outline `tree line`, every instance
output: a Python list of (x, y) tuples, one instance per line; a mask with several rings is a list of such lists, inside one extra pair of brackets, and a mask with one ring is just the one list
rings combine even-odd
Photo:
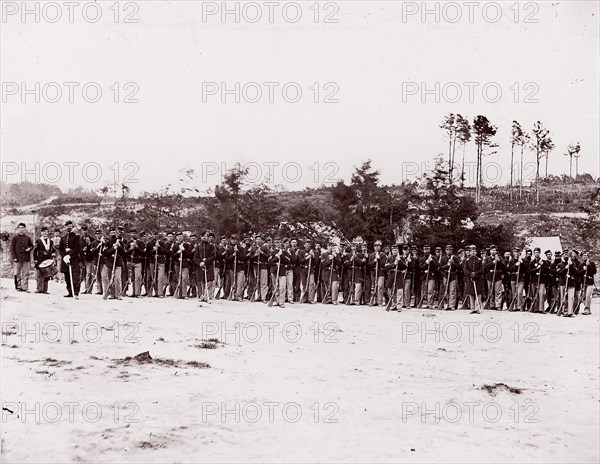
[[(472, 138), (476, 149), (476, 160), (475, 199), (478, 204), (481, 200), (481, 190), (483, 183), (483, 161), (485, 157), (495, 154), (498, 146), (493, 139), (497, 134), (497, 127), (491, 123), (485, 115), (477, 115), (472, 122), (460, 114), (451, 113), (443, 117), (439, 127), (443, 130), (448, 140), (448, 163), (450, 172), (449, 181), (454, 183), (453, 174), (460, 165), (460, 174), (458, 178), (461, 187), (464, 187), (465, 171), (465, 157), (466, 145)], [(556, 148), (549, 131), (541, 121), (536, 121), (528, 133), (517, 120), (513, 120), (510, 137), (511, 151), (510, 186), (511, 190), (516, 185), (515, 166), (515, 155), (520, 156), (518, 184), (519, 188), (519, 198), (523, 197), (523, 178), (524, 154), (526, 150), (531, 152), (535, 157), (536, 167), (535, 185), (536, 193), (536, 200), (539, 204), (540, 186), (541, 180), (549, 178), (548, 168), (550, 153)], [(579, 177), (578, 161), (581, 154), (581, 147), (578, 142), (567, 146), (564, 156), (569, 157), (569, 178), (575, 182)], [(456, 160), (457, 149), (462, 151), (462, 163), (458, 164)], [(541, 176), (541, 164), (545, 157), (545, 176)], [(575, 176), (573, 176), (573, 160), (575, 160)]]

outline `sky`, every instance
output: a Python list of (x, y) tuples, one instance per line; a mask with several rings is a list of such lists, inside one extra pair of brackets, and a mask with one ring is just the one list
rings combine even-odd
[[(431, 167), (436, 154), (447, 155), (448, 141), (439, 125), (447, 113), (459, 113), (471, 119), (482, 113), (498, 128), (496, 153), (485, 158), (484, 176), (487, 186), (510, 182), (510, 126), (515, 119), (529, 132), (538, 119), (548, 128), (556, 147), (549, 157), (549, 174), (569, 173), (568, 144), (581, 143), (580, 171), (599, 177), (599, 3), (595, 1), (541, 2), (405, 2), (210, 2), (188, 1), (115, 2), (77, 2), (71, 11), (63, 2), (27, 2), (31, 11), (23, 16), (22, 2), (3, 2), (0, 37), (2, 96), (1, 122), (2, 182), (55, 182), (62, 190), (74, 187), (99, 188), (111, 182), (124, 183), (135, 193), (158, 190), (168, 185), (194, 187), (203, 192), (221, 182), (222, 175), (237, 162), (249, 169), (250, 185), (268, 179), (270, 185), (293, 191), (349, 179), (354, 167), (370, 158), (385, 185), (413, 179)], [(535, 156), (527, 149), (524, 154), (524, 183), (535, 179)], [(465, 147), (468, 184), (474, 175), (475, 148), (472, 142)], [(464, 152), (461, 147), (455, 155), (460, 163)], [(193, 169), (192, 178), (181, 174)]]

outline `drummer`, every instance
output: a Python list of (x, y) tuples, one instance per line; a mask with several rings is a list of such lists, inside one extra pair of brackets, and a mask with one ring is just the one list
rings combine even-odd
[(36, 293), (48, 293), (48, 283), (54, 274), (56, 269), (54, 258), (56, 253), (54, 245), (52, 241), (49, 237), (49, 232), (47, 227), (41, 227), (41, 238), (36, 240), (34, 250), (34, 256), (36, 280), (37, 284)]

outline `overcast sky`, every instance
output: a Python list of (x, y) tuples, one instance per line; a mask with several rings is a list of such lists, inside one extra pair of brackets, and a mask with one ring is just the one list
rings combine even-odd
[[(371, 157), (384, 183), (398, 183), (410, 173), (423, 169), (439, 153), (447, 153), (447, 140), (438, 125), (447, 112), (461, 113), (470, 119), (481, 113), (497, 126), (498, 153), (485, 159), (490, 180), (505, 183), (509, 178), (511, 120), (517, 119), (528, 132), (538, 118), (549, 130), (557, 148), (550, 154), (550, 174), (568, 173), (569, 161), (563, 154), (569, 144), (581, 143), (580, 172), (599, 174), (598, 1), (521, 2), (516, 9), (513, 2), (479, 2), (471, 12), (465, 3), (426, 3), (434, 13), (421, 17), (421, 2), (321, 2), (316, 23), (314, 2), (300, 2), (300, 10), (283, 2), (272, 8), (273, 22), (269, 21), (269, 6), (263, 2), (240, 8), (240, 22), (232, 15), (220, 17), (221, 2), (155, 1), (122, 3), (118, 23), (111, 2), (100, 2), (101, 19), (94, 23), (95, 8), (82, 12), (84, 1), (74, 10), (71, 24), (67, 7), (60, 2), (62, 17), (53, 23), (58, 11), (41, 2), (39, 24), (34, 14), (21, 17), (21, 2), (3, 2), (1, 45), (3, 181), (22, 181), (24, 167), (33, 171), (25, 179), (57, 182), (62, 189), (71, 186), (100, 187), (116, 176), (136, 193), (178, 183), (181, 169), (194, 169), (198, 176), (195, 183), (202, 191), (220, 182), (220, 175), (236, 161), (249, 164), (252, 176), (273, 174), (272, 182), (293, 190), (349, 178), (354, 166)], [(56, 86), (48, 86), (36, 104), (34, 94), (22, 95), (23, 85), (35, 90), (35, 83), (59, 82), (63, 97), (53, 104)], [(229, 89), (255, 82), (261, 86), (262, 98), (254, 104), (256, 86), (246, 86), (246, 97), (220, 93), (224, 81)], [(97, 83), (103, 93), (97, 104), (84, 101), (81, 88), (88, 82)], [(287, 82), (287, 100), (293, 100), (297, 87), (303, 91), (297, 104), (285, 100), (281, 90)], [(72, 104), (66, 82), (78, 82)], [(466, 150), (467, 162), (475, 162), (473, 143)], [(88, 99), (95, 98), (95, 86), (88, 86)], [(103, 170), (98, 176), (94, 165), (82, 166), (96, 161)], [(66, 163), (75, 163), (71, 181)], [(525, 152), (525, 162), (534, 162), (533, 154)], [(530, 180), (535, 172), (528, 165), (526, 174)], [(423, 84), (434, 93), (422, 94)], [(273, 103), (269, 102), (269, 88), (273, 89)], [(436, 103), (435, 84), (441, 89)], [(253, 24), (259, 9), (263, 17)], [(138, 103), (123, 103), (127, 96)], [(124, 23), (127, 16), (138, 23)], [(475, 90), (470, 102), (469, 85)], [(303, 17), (292, 23), (299, 11)], [(498, 88), (503, 95), (495, 101)], [(41, 163), (35, 176), (35, 162)]]

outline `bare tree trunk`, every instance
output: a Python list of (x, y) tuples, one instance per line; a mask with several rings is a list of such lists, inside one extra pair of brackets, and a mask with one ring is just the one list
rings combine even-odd
[(573, 178), (572, 173), (572, 162), (573, 158), (571, 154), (570, 159), (570, 166), (569, 177), (572, 179)]
[(513, 184), (514, 158), (514, 140), (511, 144), (511, 156), (510, 177), (510, 197), (512, 201), (513, 195)]
[(546, 157), (545, 170), (545, 177), (547, 180), (548, 176), (548, 165), (549, 153), (546, 153)]
[(578, 157), (576, 157), (576, 169), (575, 182), (577, 182), (578, 174)]
[(456, 133), (454, 136), (452, 148), (452, 161), (450, 169), (450, 180), (452, 184), (453, 178), (453, 173), (455, 162), (456, 142)]
[(521, 144), (521, 152), (520, 171), (520, 186), (519, 199), (522, 200), (523, 186), (523, 160), (524, 144)]
[(449, 164), (448, 162), (449, 170), (449, 183), (452, 183), (452, 132), (450, 132), (449, 135)]
[(464, 188), (464, 180), (465, 172), (464, 168), (465, 164), (465, 157), (466, 145), (467, 144), (463, 143), (463, 154), (462, 159), (461, 178), (461, 188)]
[(540, 161), (539, 152), (540, 151), (536, 150), (536, 163), (537, 161), (536, 168), (536, 204), (539, 203), (539, 181)]

